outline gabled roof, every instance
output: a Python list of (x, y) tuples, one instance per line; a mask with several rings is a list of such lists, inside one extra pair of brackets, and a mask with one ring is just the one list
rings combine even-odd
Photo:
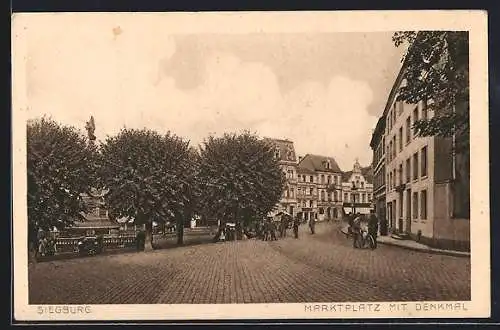
[[(361, 173), (365, 179), (368, 183), (373, 183), (373, 173), (371, 165), (366, 167), (361, 167)], [(347, 182), (350, 178), (353, 172), (353, 171), (342, 172), (342, 182)]]
[[(301, 160), (298, 165), (299, 168), (303, 168), (312, 171), (328, 172), (337, 173), (341, 173), (340, 168), (334, 158), (332, 157), (317, 155), (310, 154), (306, 154)], [(327, 168), (326, 165), (329, 160), (330, 168)]]

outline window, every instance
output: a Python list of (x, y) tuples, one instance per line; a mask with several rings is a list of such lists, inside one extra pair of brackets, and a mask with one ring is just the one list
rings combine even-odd
[(324, 201), (326, 200), (325, 193), (325, 191), (323, 190), (321, 190), (321, 200)]
[(310, 182), (313, 183), (313, 176), (310, 176)]
[(419, 120), (418, 111), (418, 106), (414, 108), (413, 113), (413, 121), (414, 123), (418, 121)]
[(391, 156), (393, 155), (392, 150), (392, 139), (390, 143), (389, 141), (389, 160), (391, 160), (395, 157)]
[(426, 146), (422, 148), (421, 153), (421, 176), (423, 177), (427, 176), (427, 146)]
[(418, 192), (413, 192), (413, 219), (418, 219)]
[(402, 162), (399, 166), (399, 185), (402, 185), (403, 181), (403, 166)]
[(393, 160), (396, 156), (396, 136), (394, 136), (393, 139)]
[(364, 192), (362, 195), (362, 203), (365, 203), (366, 201), (366, 196)]
[(399, 101), (398, 104), (399, 111), (398, 112), (400, 116), (403, 112), (404, 108), (404, 103), (403, 101)]
[(337, 191), (334, 191), (334, 201), (338, 201), (338, 195)]
[(399, 137), (398, 135), (399, 143), (399, 152), (401, 152), (403, 148), (403, 129), (401, 126), (399, 129)]
[(361, 188), (364, 188), (364, 182), (361, 182)]
[(428, 109), (427, 108), (427, 103), (424, 99), (422, 102), (422, 116), (421, 114), (422, 120), (427, 120), (427, 115), (428, 117), (427, 113)]
[(406, 161), (406, 181), (407, 183), (411, 181), (411, 162), (409, 157)]
[(310, 195), (313, 195), (314, 191), (314, 188), (310, 188), (309, 192), (310, 190)]
[(390, 183), (389, 184), (391, 190), (393, 186), (393, 173), (392, 171), (390, 172), (389, 181)]
[(407, 144), (410, 143), (411, 139), (411, 119), (409, 115), (406, 121), (406, 142)]
[(413, 156), (413, 180), (417, 180), (418, 178), (418, 153), (415, 153)]
[(293, 198), (295, 197), (295, 193), (294, 188), (291, 188), (290, 191), (290, 197)]
[(324, 209), (323, 208), (319, 208), (319, 214), (322, 214), (320, 215), (324, 214)]
[(324, 184), (324, 179), (325, 179), (323, 174), (321, 174), (321, 183)]
[(331, 177), (329, 174), (327, 177), (327, 184), (330, 184), (331, 182)]
[(421, 220), (426, 220), (427, 218), (427, 192), (426, 190), (422, 190), (420, 194), (421, 198), (420, 205), (420, 216)]
[(89, 229), (87, 230), (86, 231), (86, 236), (94, 236), (95, 234), (95, 230), (93, 229)]
[(275, 147), (275, 154), (274, 152), (275, 158), (280, 159), (280, 151), (279, 147)]
[(348, 198), (348, 193), (344, 193), (344, 200), (346, 203), (349, 199)]
[[(418, 106), (413, 110), (413, 123), (415, 124), (419, 119)], [(415, 128), (413, 133), (414, 137), (416, 135), (415, 132)]]

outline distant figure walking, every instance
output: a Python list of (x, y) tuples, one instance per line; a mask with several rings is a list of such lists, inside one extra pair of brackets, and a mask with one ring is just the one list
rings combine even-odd
[(315, 219), (313, 218), (312, 217), (309, 221), (309, 225), (311, 233), (311, 234), (315, 234)]
[(297, 240), (298, 238), (298, 232), (300, 221), (298, 217), (294, 219), (293, 226), (294, 236)]

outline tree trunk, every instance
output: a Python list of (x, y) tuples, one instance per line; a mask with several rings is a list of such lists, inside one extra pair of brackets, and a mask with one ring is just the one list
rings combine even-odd
[(36, 243), (30, 241), (28, 250), (29, 256), (28, 254), (29, 260), (28, 258), (28, 263), (36, 264), (37, 263), (38, 251), (38, 247)]
[(184, 220), (182, 216), (181, 215), (177, 215), (176, 217), (176, 221), (177, 225), (176, 224), (177, 230), (177, 245), (183, 245), (184, 227)]
[(152, 239), (152, 221), (148, 219), (145, 224), (145, 240), (144, 251), (146, 252), (151, 251), (153, 250)]

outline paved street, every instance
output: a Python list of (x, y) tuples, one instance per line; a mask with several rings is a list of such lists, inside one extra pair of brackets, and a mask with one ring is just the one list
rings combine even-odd
[(222, 243), (214, 243), (143, 253), (130, 253), (46, 262), (30, 266), (29, 271), (30, 304), (91, 304), (216, 303), (326, 302), (356, 301), (429, 300), (470, 300), (470, 259), (410, 251), (396, 247), (379, 245), (376, 251), (353, 249), (351, 242), (341, 235), (334, 224), (319, 224), (315, 236), (306, 232), (306, 226), (302, 226), (300, 239), (296, 240), (289, 235), (286, 239), (270, 242), (251, 240)]

